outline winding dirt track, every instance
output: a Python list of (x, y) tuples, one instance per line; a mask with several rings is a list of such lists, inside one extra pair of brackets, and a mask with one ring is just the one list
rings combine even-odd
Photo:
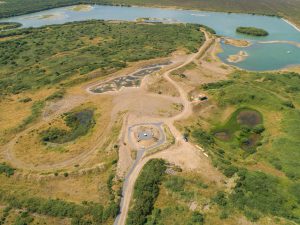
[[(207, 48), (209, 48), (213, 41), (205, 30), (201, 30), (204, 32), (206, 40), (197, 53), (193, 54), (182, 64), (165, 72), (162, 76), (175, 87), (180, 94), (180, 98), (183, 105), (184, 109), (181, 113), (173, 117), (163, 120), (169, 128), (176, 141), (175, 145), (171, 146), (170, 148), (175, 148), (179, 146), (185, 148), (196, 148), (188, 142), (183, 141), (181, 132), (177, 130), (174, 124), (175, 121), (189, 117), (192, 113), (192, 105), (188, 98), (187, 94), (182, 87), (173, 80), (169, 76), (172, 72), (181, 68), (187, 65), (197, 59), (203, 56)], [(129, 209), (130, 201), (133, 193), (134, 187), (135, 182), (139, 174), (144, 166), (149, 160), (154, 158), (159, 157), (159, 153), (146, 157), (145, 157), (139, 162), (137, 164), (126, 182), (127, 184), (126, 190), (122, 202), (120, 214), (115, 221), (114, 225), (125, 225), (127, 216)]]
[[(181, 132), (177, 130), (174, 124), (175, 121), (189, 117), (192, 113), (192, 103), (188, 100), (188, 96), (184, 89), (176, 82), (170, 78), (170, 74), (175, 71), (204, 56), (206, 51), (214, 41), (206, 31), (202, 30), (205, 35), (206, 40), (197, 53), (190, 55), (186, 61), (180, 65), (170, 69), (163, 74), (163, 77), (176, 88), (180, 95), (178, 98), (184, 107), (183, 111), (175, 116), (170, 118), (162, 118), (161, 121), (166, 124), (169, 128), (176, 141), (174, 145), (164, 151), (146, 157), (142, 157), (140, 161), (137, 163), (132, 172), (126, 181), (127, 185), (123, 198), (120, 214), (117, 218), (114, 224), (117, 225), (125, 225), (126, 219), (128, 213), (130, 202), (133, 192), (135, 182), (140, 172), (146, 163), (151, 159), (156, 158), (160, 158), (164, 155), (172, 155), (167, 153), (176, 149), (191, 151), (198, 151), (193, 145), (183, 140)], [(34, 165), (24, 163), (17, 158), (14, 153), (13, 148), (19, 137), (23, 134), (39, 127), (44, 121), (43, 121), (22, 132), (13, 139), (5, 148), (5, 157), (15, 168), (26, 169), (36, 171), (54, 170), (69, 167), (80, 161), (81, 163), (87, 161), (92, 156), (99, 145), (94, 146), (92, 149), (75, 157), (55, 164), (39, 166), (35, 167)], [(172, 98), (167, 96), (161, 96), (159, 97)], [(57, 115), (54, 114), (49, 120)]]

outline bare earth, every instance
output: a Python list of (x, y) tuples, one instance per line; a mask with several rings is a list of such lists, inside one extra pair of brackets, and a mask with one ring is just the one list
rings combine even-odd
[(244, 40), (233, 39), (229, 38), (225, 38), (224, 41), (225, 44), (227, 44), (238, 47), (247, 47), (251, 46), (251, 42)]
[(238, 53), (234, 55), (230, 55), (227, 59), (228, 62), (237, 63), (245, 60), (248, 56), (247, 52), (243, 51), (239, 51)]
[(134, 185), (137, 178), (144, 165), (152, 158), (162, 158), (181, 167), (185, 170), (192, 170), (197, 171), (202, 174), (207, 178), (218, 183), (220, 183), (223, 177), (211, 164), (205, 152), (205, 154), (190, 143), (183, 141), (182, 134), (174, 125), (175, 121), (188, 118), (193, 113), (192, 104), (189, 100), (186, 91), (177, 82), (170, 78), (171, 72), (175, 71), (204, 56), (206, 51), (211, 45), (213, 41), (205, 31), (206, 41), (196, 54), (189, 56), (187, 60), (180, 65), (169, 70), (164, 73), (163, 77), (175, 87), (179, 93), (181, 102), (184, 107), (182, 112), (170, 118), (161, 118), (160, 120), (166, 124), (169, 128), (176, 141), (174, 145), (167, 149), (152, 155), (143, 157), (136, 165), (130, 175), (125, 181), (126, 187), (121, 205), (121, 211), (119, 216), (116, 220), (114, 224), (123, 225), (125, 224), (130, 203), (134, 188)]
[[(222, 183), (224, 177), (212, 166), (208, 154), (201, 148), (183, 140), (182, 133), (174, 124), (179, 121), (189, 119), (197, 107), (190, 99), (189, 94), (201, 84), (210, 82), (216, 79), (224, 79), (232, 71), (232, 67), (224, 64), (216, 57), (216, 53), (219, 49), (219, 40), (209, 34), (204, 30), (206, 40), (197, 53), (189, 55), (173, 54), (170, 59), (172, 63), (164, 67), (159, 71), (145, 77), (142, 81), (140, 87), (128, 87), (106, 93), (93, 93), (90, 88), (108, 81), (104, 79), (73, 90), (72, 94), (61, 100), (47, 106), (43, 114), (42, 120), (20, 133), (2, 149), (4, 159), (16, 168), (29, 171), (44, 172), (54, 171), (60, 169), (71, 169), (76, 164), (86, 164), (92, 167), (98, 149), (104, 145), (106, 139), (101, 133), (97, 134), (97, 144), (71, 157), (49, 164), (36, 165), (28, 162), (16, 154), (16, 145), (20, 137), (26, 135), (63, 114), (84, 103), (104, 99), (111, 99), (110, 121), (104, 133), (109, 134), (117, 118), (122, 117), (123, 122), (119, 138), (119, 156), (117, 176), (125, 179), (126, 186), (124, 190), (120, 214), (115, 222), (116, 225), (124, 225), (129, 208), (135, 182), (143, 167), (150, 159), (161, 158), (180, 167), (184, 170), (191, 170), (200, 174), (207, 179), (218, 184)], [(167, 126), (175, 140), (175, 144), (152, 154), (144, 154), (139, 158), (135, 159), (137, 151), (128, 139), (128, 128), (138, 123), (160, 123)], [(112, 75), (109, 79), (120, 77), (133, 72), (146, 65), (146, 61)], [(195, 63), (196, 67), (188, 71), (185, 80), (170, 74), (176, 70), (184, 68), (191, 63)]]

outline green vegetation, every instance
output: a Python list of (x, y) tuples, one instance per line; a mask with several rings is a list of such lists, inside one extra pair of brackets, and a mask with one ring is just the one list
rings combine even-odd
[(247, 171), (246, 169), (240, 169), (238, 173), (238, 180), (236, 185), (231, 194), (220, 191), (212, 198), (213, 202), (219, 206), (222, 210), (235, 210), (235, 208), (244, 212), (245, 216), (251, 221), (257, 221), (261, 217), (265, 215), (270, 215), (283, 217), (298, 223), (300, 218), (297, 214), (297, 210), (298, 206), (294, 195), (282, 190), (290, 187), (290, 183), (283, 182), (273, 176), (260, 172)]
[(159, 193), (159, 185), (162, 179), (162, 177), (166, 169), (166, 166), (164, 160), (158, 159), (153, 159), (148, 162), (144, 167), (135, 184), (133, 199), (134, 200), (133, 205), (129, 212), (126, 224), (129, 225), (141, 225), (145, 224), (147, 220), (147, 216), (151, 214), (156, 199)]
[(17, 28), (22, 26), (22, 24), (14, 22), (0, 22), (0, 31), (11, 29)]
[[(222, 81), (205, 85), (200, 88), (210, 96), (213, 101), (217, 102), (218, 108), (213, 116), (205, 121), (210, 123), (209, 128), (203, 129), (200, 122), (193, 126), (185, 128), (194, 141), (203, 146), (209, 153), (215, 166), (223, 172), (225, 176), (230, 177), (234, 176), (238, 177), (238, 181), (231, 195), (221, 191), (212, 199), (220, 208), (220, 218), (225, 219), (229, 217), (228, 210), (242, 212), (250, 221), (256, 221), (267, 215), (282, 218), (299, 223), (299, 199), (298, 188), (300, 176), (300, 165), (297, 160), (300, 156), (299, 128), (296, 124), (300, 124), (300, 94), (298, 88), (300, 84), (300, 75), (296, 73), (258, 73), (236, 72), (230, 76), (230, 81)], [(229, 109), (235, 109), (226, 120), (220, 121), (221, 115)], [(248, 147), (251, 142), (252, 148)], [(256, 165), (262, 166), (257, 168)]]
[(37, 120), (41, 114), (43, 109), (45, 105), (45, 101), (39, 100), (41, 101), (38, 101), (34, 102), (31, 108), (31, 115), (30, 115), (22, 121), (22, 123), (15, 129), (18, 131), (22, 130), (29, 124)]
[[(300, 75), (295, 73), (282, 73), (278, 74), (270, 73), (237, 73), (231, 76), (235, 79), (234, 84), (217, 89), (209, 90), (209, 92), (218, 103), (222, 109), (233, 106), (237, 108), (248, 108), (255, 109), (263, 115), (265, 127), (259, 126), (252, 128), (253, 133), (260, 133), (264, 131), (260, 146), (257, 150), (260, 156), (265, 159), (278, 169), (283, 171), (287, 176), (295, 180), (300, 179), (300, 166), (295, 159), (300, 157), (300, 152), (298, 151), (300, 144), (298, 136), (300, 131), (296, 124), (300, 123), (300, 113), (298, 107), (300, 103), (300, 95), (296, 88), (300, 83)], [(232, 157), (236, 158), (238, 154), (240, 147), (239, 143), (227, 143), (223, 141), (216, 141), (220, 148), (231, 150), (229, 151), (224, 151)], [(287, 101), (292, 103), (294, 107), (286, 104)], [(271, 115), (276, 115), (277, 120), (274, 124), (274, 117)], [(218, 127), (218, 124), (213, 124), (212, 127)], [(280, 136), (277, 130), (281, 130)], [(272, 131), (267, 129), (271, 127)]]
[(63, 98), (65, 94), (65, 90), (63, 89), (61, 89), (57, 91), (52, 94), (46, 98), (46, 101), (57, 100), (58, 100)]
[[(191, 203), (195, 201), (198, 205), (197, 209), (201, 208), (202, 202), (209, 202), (211, 197), (210, 192), (214, 193), (215, 191), (213, 186), (208, 187), (208, 185), (204, 183), (199, 175), (192, 172), (177, 172), (176, 175), (167, 174), (163, 177), (162, 184), (160, 187), (159, 195), (154, 206), (154, 210), (153, 210), (151, 215), (147, 217), (147, 221), (146, 225), (155, 224), (159, 225), (166, 224), (175, 224), (198, 225), (205, 224), (206, 221), (208, 225), (209, 224), (218, 224), (213, 222), (208, 219), (206, 214), (197, 210), (192, 211), (189, 207)], [(172, 170), (176, 170), (173, 167)]]
[(63, 118), (66, 124), (70, 129), (69, 131), (67, 130), (62, 129), (54, 127), (52, 129), (52, 127), (42, 132), (41, 133), (41, 137), (42, 141), (46, 142), (59, 143), (64, 143), (75, 140), (79, 137), (86, 135), (91, 128), (94, 124), (95, 122), (93, 116), (93, 110), (89, 109), (88, 109), (83, 110), (78, 112), (74, 112), (66, 113), (62, 116), (65, 118)]
[(296, 202), (293, 196), (284, 191), (283, 191), (289, 184), (287, 183), (283, 184), (276, 178), (272, 176), (266, 174), (262, 172), (255, 172), (241, 171), (239, 174), (239, 179), (234, 190), (234, 191), (230, 197), (231, 202), (240, 209), (245, 211), (247, 217), (250, 217), (250, 220), (256, 220), (263, 214), (270, 214), (283, 217), (300, 222), (300, 217), (297, 217), (295, 213), (297, 206)]
[(211, 83), (207, 83), (202, 85), (202, 87), (204, 90), (217, 89), (230, 85), (234, 83), (233, 80), (222, 80), (222, 81)]
[(12, 168), (6, 164), (4, 163), (0, 163), (0, 174), (4, 174), (9, 177), (10, 176), (14, 175), (14, 173), (15, 169), (13, 168)]
[(9, 215), (9, 213), (11, 209), (11, 207), (7, 206), (9, 207), (5, 207), (3, 210), (2, 217), (1, 215), (0, 221), (0, 225), (6, 224), (5, 223), (5, 222), (7, 218)]
[(26, 102), (31, 102), (32, 100), (30, 97), (27, 97), (20, 99), (19, 102), (28, 103)]
[(32, 221), (33, 223), (34, 218), (32, 216), (31, 217), (27, 211), (23, 211), (25, 212), (20, 212), (20, 216), (19, 214), (15, 221), (14, 225), (26, 225), (31, 223)]
[(260, 143), (261, 138), (261, 134), (265, 129), (262, 123), (262, 115), (257, 111), (252, 109), (246, 108), (240, 108), (235, 111), (225, 125), (220, 126), (216, 128), (213, 133), (219, 139), (226, 142), (230, 141), (233, 142), (235, 141), (239, 143), (240, 147), (249, 153), (253, 153), (256, 152), (256, 148)]
[(167, 25), (161, 24), (152, 25), (131, 23), (114, 23), (99, 21), (87, 21), (85, 22), (75, 22), (63, 25), (56, 25), (39, 28), (18, 29), (20, 30), (1, 32), (0, 37), (19, 35), (17, 39), (0, 42), (0, 92), (3, 94), (17, 94), (29, 90), (35, 90), (47, 86), (53, 86), (57, 84), (68, 86), (74, 84), (94, 78), (98, 76), (103, 76), (125, 67), (128, 62), (132, 62), (166, 56), (179, 48), (184, 48), (188, 51), (195, 52), (205, 39), (202, 33), (197, 25), (172, 24)]
[(57, 7), (78, 4), (84, 4), (125, 5), (159, 6), (164, 7), (177, 7), (191, 9), (199, 9), (209, 11), (216, 11), (246, 13), (268, 15), (284, 16), (288, 18), (293, 18), (293, 20), (299, 22), (300, 20), (300, 3), (296, 0), (291, 0), (288, 5), (285, 1), (277, 0), (269, 0), (261, 1), (257, 0), (253, 1), (243, 0), (235, 1), (237, 0), (209, 0), (211, 1), (203, 0), (188, 0), (184, 1), (180, 0), (24, 0), (7, 0), (6, 3), (1, 4), (0, 11), (0, 17), (5, 17), (29, 13)]
[(252, 27), (238, 27), (236, 30), (236, 32), (243, 34), (255, 36), (268, 36), (268, 32), (266, 30), (258, 28)]
[(54, 217), (67, 218), (72, 218), (72, 225), (89, 224), (107, 224), (107, 220), (114, 218), (117, 214), (119, 210), (117, 203), (113, 202), (105, 209), (101, 204), (90, 202), (85, 202), (82, 204), (78, 204), (57, 199), (47, 199), (35, 197), (30, 198), (12, 195), (9, 194), (4, 191), (0, 190), (0, 201), (10, 205), (11, 208), (18, 209), (27, 210), (25, 214), (22, 216), (23, 212), (17, 219), (17, 221), (21, 221), (28, 220), (31, 218), (27, 213), (35, 213)]

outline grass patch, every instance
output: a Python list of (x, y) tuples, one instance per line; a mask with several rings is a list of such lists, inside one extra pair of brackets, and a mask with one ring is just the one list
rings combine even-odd
[(70, 129), (71, 130), (67, 130), (54, 127), (48, 129), (44, 131), (42, 131), (40, 135), (43, 142), (47, 142), (56, 143), (60, 144), (75, 140), (76, 139), (87, 134), (88, 132), (95, 123), (93, 116), (93, 110), (89, 109), (88, 109), (83, 110), (78, 112), (74, 112), (66, 113), (63, 116), (65, 123)]
[(62, 99), (63, 98), (65, 94), (65, 90), (63, 89), (59, 89), (61, 90), (56, 91), (52, 94), (47, 97), (46, 100), (46, 101), (50, 101)]
[(38, 101), (34, 102), (31, 108), (31, 115), (30, 115), (22, 121), (22, 123), (15, 129), (18, 131), (23, 130), (28, 125), (31, 123), (36, 121), (40, 116), (45, 105), (45, 101), (39, 100), (41, 101)]
[(13, 175), (14, 175), (15, 169), (11, 167), (4, 163), (0, 163), (0, 174), (4, 174), (9, 177)]
[(288, 183), (282, 183), (276, 178), (261, 172), (253, 172), (243, 171), (239, 173), (239, 179), (233, 193), (229, 196), (232, 203), (240, 209), (246, 212), (246, 215), (250, 220), (255, 221), (263, 214), (271, 214), (277, 216), (279, 216), (293, 220), (300, 223), (300, 219), (295, 212), (297, 211), (298, 206), (295, 200), (295, 196), (291, 195), (282, 188), (282, 185), (290, 187)]

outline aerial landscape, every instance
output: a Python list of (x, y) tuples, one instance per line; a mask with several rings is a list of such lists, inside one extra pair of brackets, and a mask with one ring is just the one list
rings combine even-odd
[(220, 225), (300, 225), (300, 0), (185, 0), (0, 0), (0, 225)]

